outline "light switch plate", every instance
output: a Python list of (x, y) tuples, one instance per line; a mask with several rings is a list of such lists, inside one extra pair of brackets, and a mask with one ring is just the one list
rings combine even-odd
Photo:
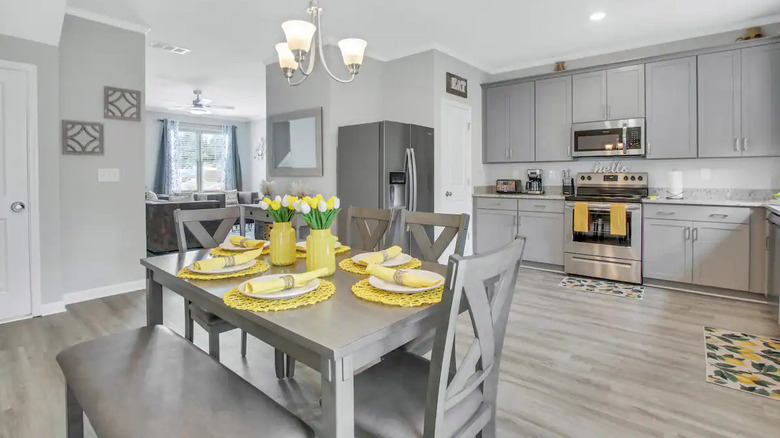
[(707, 168), (701, 168), (700, 171), (700, 179), (703, 181), (709, 181), (711, 178), (711, 169)]
[(120, 179), (120, 173), (119, 169), (115, 168), (109, 168), (105, 169), (101, 168), (102, 169), (98, 169), (98, 182), (118, 182)]

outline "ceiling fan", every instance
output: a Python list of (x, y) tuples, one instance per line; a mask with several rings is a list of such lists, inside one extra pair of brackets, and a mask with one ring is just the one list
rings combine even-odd
[(219, 105), (211, 105), (211, 99), (201, 99), (202, 90), (194, 90), (195, 98), (190, 105), (167, 108), (170, 110), (185, 110), (193, 114), (199, 115), (210, 114), (212, 109), (231, 110), (235, 109), (235, 106)]

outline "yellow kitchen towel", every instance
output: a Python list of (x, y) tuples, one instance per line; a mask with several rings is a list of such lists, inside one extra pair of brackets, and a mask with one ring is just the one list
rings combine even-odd
[(273, 279), (260, 279), (246, 283), (244, 287), (244, 293), (256, 295), (272, 293), (302, 286), (314, 279), (327, 275), (328, 271), (327, 268), (321, 268), (316, 270), (303, 273), (286, 275)]
[(589, 232), (589, 223), (588, 204), (585, 202), (575, 202), (574, 206), (573, 231), (576, 232)]
[(618, 236), (625, 236), (627, 232), (626, 228), (627, 226), (626, 221), (627, 217), (626, 212), (626, 204), (619, 204), (611, 203), (610, 206), (610, 234)]
[(261, 240), (257, 240), (249, 239), (243, 236), (229, 236), (228, 240), (232, 244), (237, 247), (250, 248), (262, 248), (266, 241)]
[(438, 285), (442, 282), (439, 280), (427, 279), (411, 271), (405, 271), (387, 268), (375, 264), (367, 265), (366, 271), (371, 274), (383, 280), (405, 286), (415, 288), (433, 287)]
[(262, 249), (258, 249), (236, 254), (236, 255), (225, 257), (220, 257), (201, 260), (193, 263), (193, 268), (197, 271), (210, 271), (216, 269), (243, 264), (248, 262), (260, 256), (262, 252)]
[(401, 254), (402, 250), (401, 246), (394, 246), (385, 250), (373, 253), (359, 261), (359, 264), (366, 265), (375, 264), (379, 264), (383, 263), (389, 259), (393, 258)]

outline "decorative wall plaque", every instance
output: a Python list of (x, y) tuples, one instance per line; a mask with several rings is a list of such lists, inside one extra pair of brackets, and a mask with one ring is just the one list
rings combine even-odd
[(63, 154), (84, 155), (100, 155), (104, 154), (104, 132), (102, 123), (78, 121), (62, 120), (62, 142)]
[(468, 98), (467, 91), (467, 79), (448, 72), (446, 74), (446, 92), (455, 95), (465, 98)]
[(598, 160), (594, 166), (593, 173), (625, 173), (629, 171), (628, 166), (621, 161), (613, 161), (609, 164), (604, 165)]
[(110, 87), (104, 87), (104, 118), (109, 119), (136, 121), (141, 121), (141, 91)]

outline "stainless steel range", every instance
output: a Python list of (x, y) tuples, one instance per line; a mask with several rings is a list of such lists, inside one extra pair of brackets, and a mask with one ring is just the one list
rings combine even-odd
[(575, 179), (576, 185), (575, 195), (565, 197), (565, 232), (564, 249), (565, 253), (564, 268), (567, 273), (634, 283), (642, 283), (642, 199), (648, 196), (648, 173), (579, 173)]

